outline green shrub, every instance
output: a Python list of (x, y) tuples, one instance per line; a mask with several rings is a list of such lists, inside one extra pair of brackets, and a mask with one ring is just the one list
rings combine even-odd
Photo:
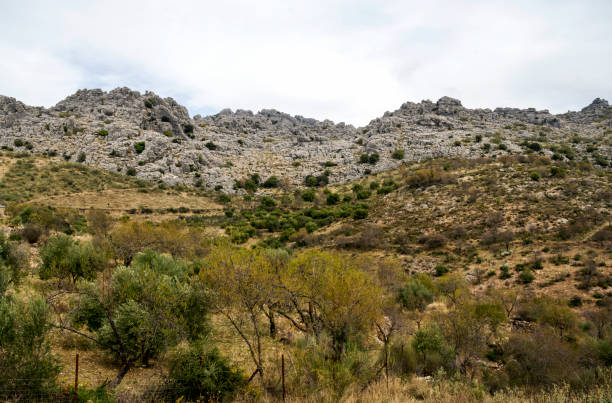
[(165, 130), (164, 132), (163, 130), (163, 133), (165, 136), (170, 138), (174, 136), (174, 133), (173, 132), (169, 130)]
[(209, 142), (205, 143), (205, 147), (212, 151), (217, 149), (219, 147), (216, 144), (211, 141), (207, 141)]
[(340, 196), (336, 193), (330, 193), (327, 198), (326, 203), (329, 205), (333, 205), (337, 204), (340, 200)]
[(184, 398), (190, 401), (200, 401), (221, 402), (230, 400), (241, 385), (245, 383), (246, 379), (242, 371), (232, 366), (227, 358), (222, 356), (216, 349), (206, 351), (200, 345), (186, 349), (181, 349), (171, 355), (168, 364), (168, 374), (166, 378), (167, 391), (166, 395), (176, 401)]
[(363, 208), (358, 208), (354, 210), (353, 214), (353, 218), (357, 220), (363, 219), (367, 218), (368, 214), (368, 210)]
[(104, 137), (108, 136), (109, 133), (108, 130), (104, 129), (101, 129), (94, 133), (96, 134), (96, 135)]
[(194, 131), (194, 126), (191, 124), (187, 124), (183, 125), (183, 130), (185, 134), (192, 134)]
[(138, 142), (134, 143), (134, 148), (137, 154), (141, 154), (145, 149), (146, 145), (144, 141), (140, 142)]
[(429, 304), (433, 302), (434, 295), (432, 290), (416, 277), (413, 277), (399, 290), (399, 300), (403, 307), (411, 311), (417, 311), (422, 312)]
[(358, 200), (363, 200), (368, 199), (371, 195), (371, 191), (369, 190), (364, 190), (366, 189), (358, 191), (356, 195)]
[(393, 159), (400, 160), (404, 159), (405, 154), (403, 149), (397, 149), (393, 151), (392, 155), (391, 155)]
[(542, 150), (542, 147), (540, 143), (536, 142), (529, 142), (524, 144), (525, 147), (531, 150), (538, 152)]
[(82, 163), (86, 161), (86, 154), (83, 152), (79, 153), (79, 154), (77, 158), (77, 162)]
[(535, 277), (530, 269), (525, 269), (520, 272), (519, 277), (519, 281), (524, 284), (528, 284), (532, 282), (535, 278)]
[(52, 321), (51, 312), (43, 297), (36, 295), (28, 297), (27, 302), (6, 294), (6, 285), (0, 280), (0, 369), (0, 401), (30, 401), (29, 397), (37, 401), (49, 401), (53, 399), (47, 394), (57, 389), (56, 378), (60, 371), (59, 363), (51, 353), (50, 334), (52, 327)]
[(305, 228), (308, 233), (311, 233), (317, 230), (318, 229), (318, 225), (313, 221), (310, 221), (306, 223)]
[(434, 269), (435, 270), (435, 274), (438, 278), (439, 277), (447, 273), (448, 273), (449, 269), (446, 266), (439, 264), (437, 265), (436, 265)]
[(150, 109), (153, 108), (154, 104), (154, 102), (152, 98), (149, 98), (144, 101), (144, 105), (145, 107)]
[(50, 238), (40, 251), (41, 265), (39, 269), (39, 274), (42, 279), (48, 279), (53, 277), (62, 278), (70, 277), (74, 284), (78, 278), (93, 279), (96, 271), (104, 268), (105, 264), (104, 257), (90, 244), (83, 244), (76, 242), (66, 235), (61, 234)]
[(539, 173), (534, 171), (530, 173), (530, 177), (532, 181), (539, 181), (541, 177)]
[(15, 147), (22, 147), (24, 144), (23, 140), (21, 139), (14, 139), (13, 143)]
[(273, 188), (278, 187), (280, 182), (278, 178), (275, 176), (271, 176), (262, 183), (262, 187), (267, 188)]
[(126, 174), (129, 176), (135, 176), (136, 174), (136, 169), (133, 167), (131, 167), (127, 169)]
[(310, 202), (314, 201), (314, 200), (316, 193), (314, 189), (308, 189), (310, 190), (306, 190), (301, 193), (301, 198), (305, 201)]

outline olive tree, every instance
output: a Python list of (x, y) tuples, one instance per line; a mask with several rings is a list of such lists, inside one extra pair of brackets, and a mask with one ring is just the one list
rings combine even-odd
[(0, 400), (13, 401), (11, 392), (17, 391), (40, 395), (45, 393), (55, 386), (55, 380), (60, 369), (57, 361), (51, 353), (51, 348), (49, 339), (51, 326), (50, 310), (44, 299), (39, 296), (30, 297), (27, 301), (17, 298), (9, 290), (8, 274), (0, 271)]
[(95, 342), (103, 349), (111, 353), (120, 365), (117, 375), (110, 386), (117, 386), (136, 362), (147, 366), (149, 360), (157, 357), (168, 348), (184, 340), (193, 340), (205, 334), (207, 330), (207, 317), (208, 307), (206, 291), (200, 282), (190, 279), (188, 266), (184, 263), (151, 251), (136, 255), (130, 267), (119, 267), (112, 274), (108, 280), (101, 278), (96, 281), (81, 281), (78, 285), (77, 295), (67, 321), (60, 323), (59, 327), (80, 335)]

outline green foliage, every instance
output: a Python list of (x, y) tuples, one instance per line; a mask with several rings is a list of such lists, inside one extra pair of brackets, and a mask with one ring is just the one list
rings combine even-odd
[(134, 148), (137, 154), (140, 154), (145, 150), (146, 144), (143, 140), (142, 142), (138, 142), (134, 143)]
[(262, 184), (262, 187), (267, 188), (273, 188), (278, 187), (280, 183), (279, 179), (275, 176), (271, 176), (265, 180)]
[(403, 160), (405, 155), (404, 150), (400, 149), (395, 149), (392, 154), (392, 158), (396, 159), (397, 160)]
[(533, 171), (535, 172), (531, 172), (530, 175), (531, 180), (535, 181), (539, 181), (541, 177), (541, 175), (537, 172)]
[(9, 284), (18, 285), (22, 277), (22, 271), (28, 266), (29, 252), (21, 245), (20, 245), (14, 241), (7, 240), (4, 234), (0, 234), (0, 298)]
[(532, 282), (535, 278), (535, 277), (530, 269), (525, 269), (520, 272), (519, 276), (519, 281), (524, 284), (528, 284)]
[(20, 400), (22, 394), (42, 397), (56, 388), (56, 378), (60, 369), (56, 360), (51, 353), (50, 339), (51, 321), (51, 312), (42, 296), (34, 296), (29, 298), (27, 302), (15, 298), (6, 294), (6, 288), (0, 278), (0, 369), (0, 399), (8, 401)]
[(237, 390), (245, 383), (246, 379), (242, 371), (233, 367), (227, 358), (222, 356), (217, 349), (205, 350), (199, 343), (194, 346), (187, 348), (182, 348), (173, 353), (168, 362), (168, 373), (166, 377), (168, 390), (167, 395), (174, 400), (183, 397), (190, 401), (198, 401), (202, 398), (206, 401), (216, 401), (220, 402), (230, 400)]
[(359, 220), (367, 218), (368, 214), (368, 212), (366, 209), (362, 208), (356, 208), (353, 213), (353, 217), (355, 220)]
[(424, 311), (427, 306), (433, 301), (434, 295), (431, 289), (421, 282), (418, 277), (413, 277), (399, 290), (399, 300), (403, 307), (411, 311)]
[(310, 190), (306, 190), (301, 193), (301, 198), (305, 201), (310, 202), (314, 201), (315, 195), (316, 195), (316, 191), (313, 189), (308, 189)]
[(99, 136), (104, 137), (108, 136), (109, 133), (108, 130), (104, 129), (101, 129), (95, 132), (95, 134)]
[(356, 195), (358, 200), (363, 200), (368, 199), (371, 195), (371, 191), (369, 190), (364, 190), (366, 189), (358, 191)]
[[(76, 326), (86, 325), (102, 348), (113, 354), (126, 372), (130, 367), (139, 362), (145, 365), (167, 349), (185, 339), (192, 340), (205, 335), (208, 329), (207, 318), (208, 307), (206, 293), (199, 282), (193, 282), (188, 275), (190, 271), (188, 266), (183, 262), (151, 251), (147, 251), (136, 256), (131, 267), (120, 267), (113, 272), (109, 284), (86, 282), (79, 283), (79, 293), (71, 315)], [(118, 377), (117, 384), (121, 379), (122, 375)]]
[(211, 141), (209, 141), (205, 143), (205, 147), (212, 151), (216, 150), (219, 147), (216, 144)]
[(52, 277), (63, 278), (70, 277), (74, 283), (78, 278), (91, 279), (95, 276), (95, 272), (105, 267), (106, 263), (103, 256), (89, 243), (78, 243), (68, 236), (61, 234), (49, 239), (45, 245), (41, 248), (40, 255), (42, 261), (39, 271), (41, 279), (48, 279)]
[(540, 143), (536, 142), (526, 142), (528, 143), (524, 143), (523, 146), (533, 151), (534, 151), (538, 152), (542, 150), (542, 147)]
[(335, 193), (330, 193), (327, 198), (325, 202), (329, 205), (333, 205), (337, 204), (340, 200), (340, 198), (339, 194)]
[(144, 102), (144, 106), (149, 109), (153, 108), (154, 104), (154, 100), (151, 98), (147, 98)]
[(134, 167), (131, 167), (127, 169), (126, 174), (126, 175), (131, 176), (136, 176), (137, 171), (136, 170)]

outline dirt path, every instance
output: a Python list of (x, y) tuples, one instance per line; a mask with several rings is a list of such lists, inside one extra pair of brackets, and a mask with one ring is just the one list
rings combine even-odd
[(608, 223), (607, 221), (602, 224), (596, 227), (590, 231), (583, 237), (582, 241), (588, 241), (595, 233), (609, 225), (609, 221)]

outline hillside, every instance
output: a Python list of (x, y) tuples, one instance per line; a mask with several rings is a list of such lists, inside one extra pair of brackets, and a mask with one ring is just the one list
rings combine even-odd
[(361, 129), (274, 112), (223, 111), (215, 116), (191, 118), (175, 101), (121, 89), (109, 92), (81, 91), (50, 109), (32, 108), (4, 98), (0, 158), (1, 235), (0, 240), (0, 346), (6, 375), (0, 377), (0, 398), (19, 401), (71, 399), (76, 354), (80, 355), (79, 398), (98, 402), (157, 401), (280, 401), (285, 388), (289, 402), (421, 401), (442, 402), (610, 401), (612, 381), (612, 191), (610, 106), (600, 99), (581, 111), (556, 116), (543, 111), (508, 109), (470, 110), (448, 97), (434, 103), (405, 104)]
[(259, 112), (224, 110), (215, 115), (190, 117), (186, 108), (171, 98), (162, 98), (149, 91), (143, 94), (126, 88), (118, 88), (109, 92), (98, 90), (81, 90), (48, 109), (27, 106), (13, 98), (0, 97), (0, 145), (6, 150), (43, 152), (106, 170), (133, 174), (139, 178), (173, 185), (178, 183), (202, 186), (211, 189), (221, 186), (225, 192), (234, 192), (234, 182), (255, 173), (277, 176), (285, 186), (302, 184), (308, 175), (320, 175), (326, 168), (330, 169), (329, 179), (333, 184), (358, 179), (368, 172), (379, 172), (398, 167), (402, 161), (445, 156), (477, 157), (503, 155), (533, 147), (547, 155), (563, 160), (586, 158), (605, 166), (610, 163), (610, 139), (612, 123), (612, 109), (605, 100), (597, 99), (580, 111), (556, 115), (533, 109), (497, 108), (493, 110), (464, 108), (459, 100), (444, 97), (436, 102), (405, 103), (396, 111), (388, 112), (359, 129), (346, 124), (288, 115), (274, 110), (263, 110)]

